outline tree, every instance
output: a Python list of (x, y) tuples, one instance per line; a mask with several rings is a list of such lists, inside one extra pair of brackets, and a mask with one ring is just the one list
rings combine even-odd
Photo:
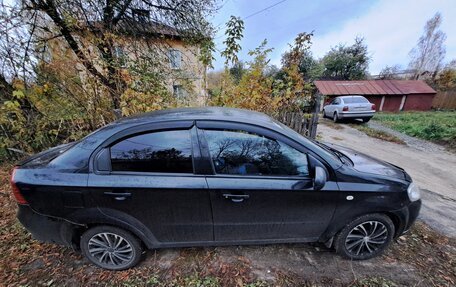
[[(211, 26), (205, 19), (209, 12), (214, 11), (214, 0), (142, 0), (138, 1), (124, 0), (89, 1), (77, 0), (70, 1), (56, 0), (18, 0), (14, 6), (3, 9), (4, 23), (13, 23), (8, 30), (4, 30), (1, 36), (2, 43), (9, 39), (9, 46), (21, 48), (19, 54), (24, 57), (14, 57), (16, 62), (23, 58), (22, 65), (9, 65), (23, 67), (22, 71), (30, 70), (25, 65), (33, 62), (33, 52), (39, 43), (46, 43), (53, 39), (59, 38), (65, 43), (85, 69), (89, 76), (94, 78), (109, 93), (113, 112), (119, 114), (121, 106), (121, 96), (128, 88), (128, 84), (123, 74), (122, 62), (117, 52), (119, 35), (125, 35), (140, 36), (146, 34), (149, 38), (155, 35), (155, 39), (160, 39), (160, 30), (172, 28), (178, 31), (180, 37), (202, 45), (202, 50), (208, 53), (213, 49), (209, 41), (204, 41), (211, 30)], [(129, 46), (136, 47), (137, 59), (148, 59), (142, 62), (152, 62), (151, 69), (158, 69), (162, 59), (157, 59), (159, 47), (150, 41), (145, 45), (141, 44), (143, 37), (129, 37)], [(209, 65), (212, 57), (205, 55), (206, 61)], [(13, 32), (19, 36), (13, 37), (7, 37)], [(19, 75), (18, 67), (14, 74)]]
[(13, 89), (12, 85), (4, 78), (4, 75), (0, 74), (0, 102), (2, 102), (10, 98), (11, 92), (12, 94)]
[(436, 80), (437, 89), (440, 91), (444, 91), (451, 90), (456, 88), (456, 70), (454, 69), (444, 69), (439, 75), (437, 79)]
[(446, 50), (444, 43), (446, 39), (446, 34), (439, 29), (442, 22), (442, 17), (440, 13), (436, 13), (430, 20), (428, 20), (424, 27), (424, 33), (419, 39), (415, 48), (412, 49), (409, 54), (411, 58), (409, 65), (409, 68), (414, 70), (413, 79), (418, 79), (426, 74), (430, 74), (434, 80), (442, 66), (442, 62), (445, 56)]
[(290, 59), (290, 66), (282, 69), (280, 73), (276, 67), (270, 65), (269, 55), (273, 50), (267, 47), (267, 40), (263, 41), (260, 46), (248, 53), (252, 59), (242, 64), (242, 74), (238, 83), (236, 79), (239, 74), (240, 67), (239, 63), (234, 65), (236, 73), (226, 67), (223, 72), (215, 72), (210, 74), (211, 94), (211, 105), (235, 107), (259, 111), (272, 115), (275, 115), (281, 111), (302, 110), (302, 106), (309, 103), (312, 93), (312, 89), (311, 84), (305, 83), (301, 75), (298, 70), (297, 59), (302, 55), (301, 52), (307, 49), (310, 42), (309, 34), (303, 33), (296, 38), (294, 45), (290, 45), (290, 50), (294, 51), (293, 55)]
[(236, 64), (239, 60), (237, 54), (242, 48), (239, 42), (243, 37), (244, 23), (242, 19), (238, 17), (232, 16), (228, 22), (227, 21), (225, 34), (227, 38), (223, 43), (225, 44), (226, 48), (221, 52), (221, 56), (225, 58), (225, 66), (228, 66), (229, 63)]
[(436, 87), (439, 91), (445, 91), (452, 90), (456, 89), (456, 59), (450, 61), (438, 75), (435, 81)]
[[(302, 51), (297, 62), (298, 69), (300, 73), (306, 82), (307, 81), (312, 82), (313, 80), (318, 79), (321, 75), (323, 71), (323, 67), (320, 61), (314, 58), (311, 51), (307, 48)], [(285, 52), (282, 56), (282, 63), (284, 67), (291, 66), (289, 62), (291, 57), (290, 52)], [(309, 41), (309, 48), (311, 44)], [(314, 34), (308, 34), (311, 36)]]
[(277, 105), (277, 101), (272, 96), (272, 83), (273, 79), (265, 75), (265, 70), (269, 63), (268, 54), (272, 52), (272, 48), (267, 48), (267, 42), (265, 39), (261, 44), (261, 45), (248, 53), (253, 59), (247, 63), (248, 69), (245, 70), (239, 83), (232, 90), (231, 94), (226, 97), (225, 102), (227, 106), (237, 107), (271, 113)]
[(168, 56), (171, 38), (177, 36), (192, 47), (201, 63), (210, 67), (214, 48), (211, 38), (212, 27), (205, 19), (208, 13), (214, 10), (214, 0), (111, 0), (91, 1), (75, 0), (71, 1), (55, 0), (12, 0), (0, 2), (0, 161), (6, 157), (11, 159), (12, 150), (34, 153), (55, 145), (76, 140), (118, 116), (177, 106), (178, 102), (165, 87), (172, 75), (179, 79), (179, 84), (186, 87), (184, 71), (170, 69)]
[(303, 56), (300, 63), (299, 68), (300, 73), (301, 73), (306, 81), (310, 81), (311, 82), (318, 79), (322, 76), (324, 70), (324, 66), (321, 60), (315, 59), (310, 51), (306, 51)]
[(234, 63), (230, 69), (229, 67), (229, 71), (234, 80), (236, 84), (240, 84), (239, 83), (243, 75), (246, 71), (244, 62), (240, 61), (239, 61), (235, 63)]
[[(313, 33), (302, 32), (298, 34), (293, 43), (294, 44), (289, 44), (289, 51), (285, 52), (282, 57), (282, 68), (283, 72), (280, 76), (282, 81), (275, 83), (277, 94), (277, 90), (281, 94), (282, 100), (282, 105), (289, 106), (290, 109), (301, 109), (303, 105), (310, 101), (313, 94), (313, 83), (305, 82), (303, 76), (300, 72), (300, 65), (303, 59), (310, 48), (312, 43), (311, 41)], [(279, 87), (281, 83), (283, 86)]]
[(322, 63), (324, 67), (323, 78), (338, 80), (358, 80), (365, 79), (368, 74), (368, 68), (370, 60), (370, 56), (368, 54), (368, 50), (363, 38), (357, 37), (353, 45), (349, 46), (342, 44), (332, 48), (322, 59)]
[(379, 75), (379, 79), (383, 80), (400, 79), (401, 70), (401, 66), (399, 65), (395, 65), (391, 66), (386, 66), (380, 71)]

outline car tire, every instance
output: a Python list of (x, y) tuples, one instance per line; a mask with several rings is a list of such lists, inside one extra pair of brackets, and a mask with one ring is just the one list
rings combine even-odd
[(336, 111), (333, 115), (333, 119), (334, 123), (340, 122), (339, 121), (339, 119)]
[(345, 258), (355, 260), (366, 260), (377, 256), (383, 252), (389, 245), (394, 237), (395, 227), (393, 223), (389, 217), (383, 214), (368, 214), (355, 219), (346, 225), (337, 235), (335, 239), (334, 245), (337, 253)]
[(325, 110), (323, 108), (322, 112), (322, 116), (323, 118), (327, 118)]
[(89, 261), (99, 267), (110, 270), (116, 270), (116, 271), (128, 269), (138, 264), (142, 258), (143, 250), (142, 245), (140, 240), (129, 232), (116, 227), (103, 225), (91, 228), (82, 234), (80, 242), (81, 251)]
[(362, 118), (362, 122), (365, 123), (369, 122), (371, 118)]

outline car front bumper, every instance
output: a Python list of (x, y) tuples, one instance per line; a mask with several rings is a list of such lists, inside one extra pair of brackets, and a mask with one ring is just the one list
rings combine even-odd
[(370, 118), (374, 116), (375, 112), (341, 112), (337, 114), (340, 119), (355, 118)]
[(54, 243), (67, 246), (72, 246), (72, 225), (61, 220), (52, 218), (44, 215), (39, 214), (27, 205), (20, 205), (19, 203), (17, 217), (20, 222), (32, 235), (34, 239), (38, 240), (43, 242)]
[(409, 230), (412, 226), (416, 220), (419, 214), (421, 207), (422, 203), (420, 199), (416, 201), (412, 202), (408, 205), (401, 209), (394, 212), (393, 213), (401, 219), (400, 221), (401, 223), (396, 231), (396, 236), (394, 237), (398, 237), (409, 231)]

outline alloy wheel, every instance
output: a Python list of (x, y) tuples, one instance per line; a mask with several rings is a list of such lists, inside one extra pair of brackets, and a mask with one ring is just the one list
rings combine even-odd
[(345, 246), (347, 250), (350, 254), (355, 256), (373, 253), (388, 242), (388, 231), (386, 227), (382, 222), (376, 221), (366, 221), (354, 227), (348, 234), (345, 241)]
[(121, 236), (117, 234), (106, 232), (101, 232), (103, 233), (98, 233), (91, 237), (88, 243), (88, 251), (91, 256), (97, 261), (101, 264), (111, 267), (116, 267), (116, 268), (128, 265), (132, 261), (134, 257), (134, 250), (131, 245), (126, 239)]

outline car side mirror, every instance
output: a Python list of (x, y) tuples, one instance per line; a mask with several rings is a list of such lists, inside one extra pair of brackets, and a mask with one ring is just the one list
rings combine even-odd
[(323, 167), (317, 166), (316, 165), (315, 170), (313, 184), (314, 190), (321, 190), (324, 186), (326, 184), (327, 178), (326, 172)]

